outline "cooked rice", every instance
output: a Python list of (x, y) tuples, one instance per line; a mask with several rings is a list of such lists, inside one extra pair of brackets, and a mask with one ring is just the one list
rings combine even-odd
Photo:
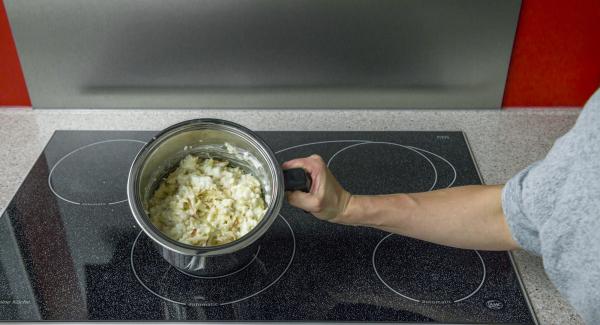
[(180, 163), (177, 169), (168, 175), (161, 183), (149, 201), (148, 210), (151, 221), (156, 227), (170, 238), (183, 243), (198, 246), (211, 246), (220, 245), (231, 242), (245, 235), (256, 226), (265, 214), (266, 210), (260, 183), (255, 177), (239, 168), (230, 166), (228, 162), (210, 158), (204, 159), (188, 154)]

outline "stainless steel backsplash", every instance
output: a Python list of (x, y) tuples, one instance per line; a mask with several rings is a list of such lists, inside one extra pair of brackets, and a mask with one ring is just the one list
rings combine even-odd
[(4, 0), (34, 107), (211, 108), (246, 108), (251, 107), (302, 108), (500, 108), (520, 6), (520, 0), (296, 0)]

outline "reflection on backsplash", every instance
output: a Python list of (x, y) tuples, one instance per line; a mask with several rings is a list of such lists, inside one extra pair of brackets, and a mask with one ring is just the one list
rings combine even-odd
[(520, 8), (521, 0), (426, 0), (323, 1), (317, 0), (285, 1), (189, 0), (164, 2), (160, 0), (123, 0), (118, 3), (99, 0), (87, 0), (90, 6), (71, 0), (4, 0), (28, 84), (33, 107), (145, 107), (240, 108), (244, 107), (295, 108), (355, 108), (378, 107), (407, 108), (500, 108)]

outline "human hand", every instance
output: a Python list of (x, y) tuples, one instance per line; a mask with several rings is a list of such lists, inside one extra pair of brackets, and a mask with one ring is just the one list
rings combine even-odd
[(342, 187), (330, 171), (321, 157), (317, 155), (313, 155), (303, 158), (293, 159), (282, 164), (283, 169), (302, 168), (309, 174), (312, 180), (312, 184), (309, 193), (305, 193), (300, 191), (286, 192), (286, 196), (290, 204), (311, 213), (319, 219), (335, 222), (341, 218), (351, 198), (351, 194)]

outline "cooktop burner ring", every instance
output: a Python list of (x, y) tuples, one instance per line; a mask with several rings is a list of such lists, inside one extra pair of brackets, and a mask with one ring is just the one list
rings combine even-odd
[[(424, 157), (432, 165), (437, 177), (437, 169), (429, 157), (424, 156), (423, 153), (429, 154), (439, 159), (448, 165), (452, 170), (453, 176), (451, 182), (445, 187), (447, 188), (451, 187), (456, 182), (458, 174), (455, 166), (445, 158), (442, 156), (433, 152), (417, 147), (406, 145), (402, 145), (397, 143), (385, 141), (378, 141), (354, 139), (341, 139), (337, 140), (333, 140), (319, 141), (300, 144), (284, 148), (276, 151), (276, 155), (290, 150), (313, 145), (343, 143), (350, 143), (350, 145), (338, 150), (327, 162), (327, 166), (329, 166), (333, 158), (341, 152), (355, 146), (372, 143), (388, 144), (389, 145), (398, 146), (415, 152)], [(437, 178), (435, 184), (430, 190), (434, 188), (437, 184)]]
[(457, 171), (455, 166), (445, 158), (442, 156), (430, 151), (420, 148), (412, 146), (406, 146), (406, 147), (414, 149), (420, 151), (420, 152), (430, 154), (436, 157), (441, 160), (445, 163), (451, 168), (453, 173), (453, 177), (451, 181), (445, 188), (449, 188), (453, 186), (457, 179), (458, 175)]
[(349, 149), (364, 145), (379, 144), (395, 146), (407, 149), (417, 154), (426, 160), (429, 164), (433, 170), (434, 174), (433, 182), (431, 186), (427, 191), (431, 191), (436, 187), (438, 180), (438, 172), (436, 167), (429, 157), (426, 156), (421, 152), (411, 147), (391, 142), (379, 141), (363, 141), (365, 142), (356, 143), (345, 147), (339, 150), (332, 155), (329, 159), (326, 164), (329, 169), (331, 163), (335, 158), (337, 156), (341, 153)]
[(376, 253), (380, 246), (385, 240), (394, 235), (395, 234), (390, 233), (382, 238), (376, 245), (372, 254), (372, 266), (378, 279), (382, 283), (390, 290), (394, 293), (408, 300), (419, 303), (430, 304), (444, 304), (457, 303), (468, 299), (477, 293), (483, 286), (485, 282), (487, 275), (487, 271), (484, 259), (481, 255), (477, 250), (471, 250), (475, 252), (481, 264), (482, 276), (480, 281), (476, 288), (466, 295), (455, 299), (449, 300), (428, 300), (418, 299), (402, 293), (395, 289), (389, 284), (385, 281), (377, 268), (376, 257)]
[[(143, 232), (141, 230), (136, 237), (132, 246), (130, 254), (130, 265), (133, 273), (137, 281), (148, 291), (155, 296), (165, 301), (180, 305), (193, 307), (206, 306), (220, 306), (234, 304), (249, 299), (262, 293), (267, 290), (279, 281), (287, 272), (294, 260), (296, 251), (296, 238), (293, 229), (288, 221), (280, 214), (278, 216), (283, 221), (291, 236), (292, 242), (292, 249), (289, 260), (279, 275), (272, 280), (265, 286), (259, 290), (241, 298), (231, 300), (222, 302), (189, 302), (181, 301), (169, 298), (157, 292), (151, 288), (141, 278), (135, 265), (134, 261), (135, 249)], [(218, 279), (233, 275), (244, 270), (254, 263), (258, 256), (260, 249), (259, 249), (252, 261), (242, 268), (226, 275), (222, 276), (207, 278), (201, 278), (199, 279), (205, 280)], [(162, 279), (166, 278), (173, 268), (175, 267), (169, 266), (163, 274), (162, 272)], [(177, 273), (192, 278), (199, 278), (182, 272)]]
[(57, 161), (53, 166), (50, 171), (48, 175), (48, 180), (47, 182), (51, 192), (58, 198), (66, 202), (77, 205), (86, 206), (102, 206), (113, 205), (122, 203), (127, 202), (127, 198), (120, 200), (105, 202), (79, 202), (68, 198), (58, 192), (52, 182), (52, 178), (55, 173), (56, 169), (68, 158), (81, 151), (89, 148), (95, 146), (102, 144), (118, 142), (128, 142), (139, 143), (143, 145), (147, 143), (141, 140), (129, 139), (110, 139), (96, 142), (82, 146), (68, 153)]
[(367, 142), (369, 141), (357, 140), (347, 140), (343, 139), (341, 140), (333, 140), (319, 141), (300, 144), (284, 148), (276, 151), (275, 153), (278, 154), (282, 153), (286, 151), (298, 148), (301, 148), (306, 146), (323, 144), (334, 143), (352, 143), (363, 142)]

